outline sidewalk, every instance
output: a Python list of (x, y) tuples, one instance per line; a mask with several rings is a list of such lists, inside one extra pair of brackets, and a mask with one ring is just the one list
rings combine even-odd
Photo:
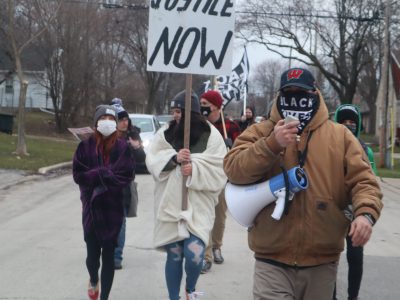
[(378, 178), (378, 182), (383, 190), (383, 184), (397, 188), (400, 188), (400, 178)]
[(33, 173), (21, 170), (0, 169), (0, 190), (4, 190), (16, 185), (29, 181), (36, 180), (43, 178), (43, 176), (47, 175), (53, 172), (56, 172), (63, 169), (68, 168), (72, 166), (72, 162), (66, 162), (54, 165), (45, 167), (39, 169), (37, 173)]
[(27, 181), (34, 180), (41, 177), (40, 175), (33, 175), (21, 170), (14, 170), (0, 169), (0, 190), (8, 189), (9, 188), (13, 186)]

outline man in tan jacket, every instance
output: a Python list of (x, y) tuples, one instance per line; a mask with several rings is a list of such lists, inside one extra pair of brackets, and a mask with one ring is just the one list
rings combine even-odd
[[(253, 291), (254, 299), (303, 299), (307, 300), (322, 299), (331, 299), (336, 278), (338, 260), (344, 245), (344, 240), (349, 225), (353, 244), (363, 246), (368, 242), (372, 232), (372, 226), (378, 219), (383, 205), (381, 200), (382, 196), (377, 180), (371, 170), (367, 157), (360, 144), (351, 132), (346, 128), (329, 120), (328, 111), (320, 92), (316, 89), (313, 75), (307, 69), (295, 68), (284, 72), (281, 77), (280, 92), (273, 106), (269, 120), (250, 127), (237, 138), (233, 148), (224, 159), (224, 169), (230, 181), (235, 184), (248, 184), (269, 179), (285, 170), (298, 166), (304, 168), (309, 181), (308, 188), (295, 194), (286, 214), (278, 222), (270, 216), (275, 206), (271, 204), (262, 209), (254, 221), (254, 225), (249, 231), (249, 246), (255, 253), (256, 258)], [(354, 218), (352, 222), (345, 217), (344, 210), (352, 201)], [(299, 121), (293, 121), (285, 124), (284, 120), (288, 115), (296, 117)]]

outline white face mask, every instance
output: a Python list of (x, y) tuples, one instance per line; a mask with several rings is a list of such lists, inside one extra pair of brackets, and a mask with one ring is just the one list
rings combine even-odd
[(114, 120), (110, 120), (104, 119), (106, 120), (99, 120), (97, 126), (97, 130), (105, 137), (107, 137), (116, 131), (116, 123)]

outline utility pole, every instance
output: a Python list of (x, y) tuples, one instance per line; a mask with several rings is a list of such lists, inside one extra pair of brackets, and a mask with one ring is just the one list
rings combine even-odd
[(387, 128), (387, 101), (388, 97), (389, 67), (389, 31), (390, 9), (390, 5), (389, 0), (386, 0), (385, 15), (384, 40), (383, 59), (383, 63), (382, 74), (380, 82), (378, 95), (377, 100), (378, 110), (377, 117), (377, 123), (379, 127), (379, 162), (378, 167), (382, 168), (385, 167), (386, 144), (387, 142), (386, 134)]

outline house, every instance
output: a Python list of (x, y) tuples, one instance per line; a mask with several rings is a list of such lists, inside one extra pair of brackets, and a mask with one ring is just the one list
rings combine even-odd
[(395, 123), (396, 129), (396, 144), (399, 145), (400, 143), (400, 50), (394, 51), (392, 51), (391, 56), (391, 70), (394, 93), (394, 95), (397, 104), (395, 109), (396, 113)]
[[(26, 98), (26, 108), (43, 108), (52, 110), (54, 108), (51, 99), (48, 94), (48, 90), (43, 86), (46, 81), (46, 74), (44, 66), (32, 51), (29, 53), (27, 49), (26, 53), (22, 58), (25, 78), (28, 82), (28, 86)], [(20, 83), (13, 64), (9, 57), (0, 48), (0, 109), (11, 110), (15, 110), (19, 106)]]

